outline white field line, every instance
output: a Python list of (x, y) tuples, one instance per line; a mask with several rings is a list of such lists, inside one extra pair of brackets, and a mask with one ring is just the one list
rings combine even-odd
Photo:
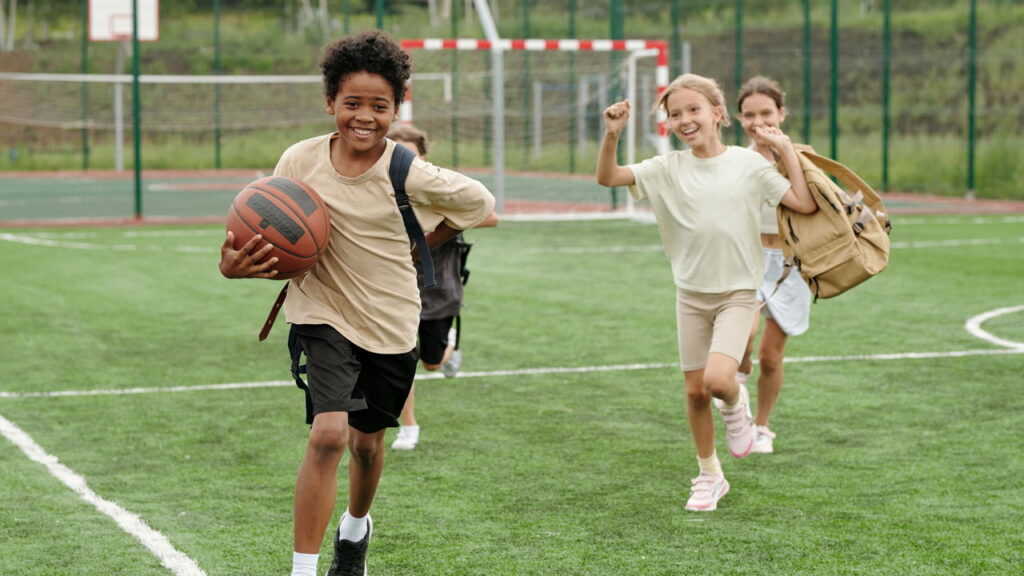
[[(0, 433), (17, 446), (32, 460), (44, 465), (53, 475), (101, 512), (111, 517), (124, 531), (137, 539), (155, 555), (177, 576), (206, 576), (205, 572), (191, 559), (173, 547), (165, 537), (151, 528), (137, 516), (100, 497), (88, 487), (84, 479), (59, 462), (56, 457), (49, 455), (24, 432), (8, 420), (0, 416)], [(889, 360), (945, 358), (1003, 354), (1024, 354), (1024, 344), (995, 337), (980, 327), (985, 321), (1002, 315), (1024, 311), (1024, 305), (989, 311), (968, 319), (964, 327), (974, 336), (1007, 348), (1001, 349), (940, 352), (829, 356), (786, 358), (784, 362), (829, 362), (859, 360)], [(292, 386), (292, 381), (261, 382), (155, 388), (136, 388), (117, 390), (58, 391), (43, 393), (0, 393), (0, 398), (50, 397), (136, 394)], [(672, 368), (676, 363), (650, 363), (601, 366), (540, 368), (459, 373), (457, 377), (462, 378), (643, 370)], [(421, 380), (441, 378), (440, 374), (431, 374), (416, 377)]]
[[(38, 398), (49, 397), (76, 397), (191, 392), (282, 387), (296, 386), (293, 381), (275, 380), (271, 381), (160, 387), (141, 387), (121, 389), (68, 390), (44, 392), (0, 392), (0, 399)], [(1003, 342), (1014, 345), (1010, 348), (949, 351), (945, 352), (922, 352), (828, 356), (786, 357), (784, 363), (808, 363), (874, 360), (878, 361), (955, 358), (977, 356), (1024, 354), (1024, 343)], [(678, 367), (678, 363), (647, 363), (570, 367), (546, 367), (457, 373), (456, 378), (512, 377), (519, 376), (648, 370)], [(416, 381), (445, 378), (440, 373), (417, 374)]]
[(1024, 306), (1016, 306), (1010, 307), (1002, 308), (986, 312), (971, 318), (965, 324), (965, 329), (971, 334), (996, 345), (1002, 346), (1020, 351), (1024, 351), (1024, 343), (1007, 340), (998, 337), (981, 328), (982, 324), (989, 319), (1000, 316), (1024, 311)]
[(8, 440), (19, 448), (32, 460), (45, 466), (52, 475), (77, 494), (83, 500), (114, 520), (122, 530), (135, 538), (154, 554), (161, 562), (177, 576), (206, 576), (205, 572), (190, 558), (175, 548), (165, 536), (154, 530), (136, 515), (126, 510), (117, 504), (102, 498), (89, 488), (85, 480), (66, 466), (60, 463), (56, 457), (47, 453), (27, 434), (4, 417), (0, 415), (0, 431)]

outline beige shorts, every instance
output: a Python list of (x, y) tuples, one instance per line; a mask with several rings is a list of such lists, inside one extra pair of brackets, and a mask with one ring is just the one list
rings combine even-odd
[(709, 354), (714, 352), (726, 355), (741, 362), (756, 312), (756, 290), (741, 290), (722, 293), (698, 293), (677, 288), (677, 301), (676, 305), (678, 341), (681, 367), (684, 372), (705, 368)]

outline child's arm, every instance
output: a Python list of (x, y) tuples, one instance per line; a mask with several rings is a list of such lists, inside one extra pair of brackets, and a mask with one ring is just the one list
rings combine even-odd
[(602, 141), (597, 164), (596, 177), (598, 184), (605, 186), (630, 186), (635, 184), (635, 178), (631, 169), (618, 165), (617, 154), (618, 139), (628, 120), (630, 112), (630, 103), (627, 99), (611, 105), (604, 111), (605, 131)]
[(233, 250), (234, 235), (229, 230), (221, 248), (221, 260), (219, 266), (220, 272), (227, 278), (273, 278), (277, 276), (277, 271), (272, 268), (279, 260), (275, 257), (264, 260), (274, 246), (268, 243), (254, 253), (253, 250), (262, 239), (262, 235), (257, 234), (238, 250)]
[[(432, 249), (453, 239), (463, 231), (450, 226), (442, 220), (433, 231), (425, 234), (428, 246)], [(498, 217), (495, 212), (491, 212), (486, 218), (473, 228), (490, 227), (498, 226)], [(420, 258), (418, 247), (413, 247), (412, 253), (414, 261)]]
[(811, 214), (817, 210), (817, 206), (806, 183), (800, 161), (790, 139), (780, 130), (776, 127), (761, 126), (755, 131), (754, 139), (772, 148), (776, 153), (785, 167), (791, 187), (782, 198), (780, 203), (800, 213)]
[(485, 219), (473, 228), (492, 227), (497, 227), (499, 220), (497, 213), (491, 212)]

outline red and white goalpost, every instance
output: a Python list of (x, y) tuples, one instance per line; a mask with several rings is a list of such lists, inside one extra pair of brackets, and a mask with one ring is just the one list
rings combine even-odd
[[(505, 155), (514, 158), (527, 154), (525, 141), (537, 142), (530, 150), (537, 155), (551, 156), (551, 151), (541, 141), (577, 137), (581, 152), (589, 145), (591, 153), (595, 148), (600, 128), (600, 105), (607, 104), (610, 97), (627, 97), (634, 103), (634, 111), (624, 137), (625, 162), (634, 163), (638, 144), (653, 147), (655, 153), (668, 152), (670, 145), (665, 114), (660, 109), (646, 118), (644, 113), (663, 93), (669, 82), (669, 64), (668, 43), (655, 40), (505, 39), (494, 41), (483, 39), (403, 39), (400, 45), (413, 56), (416, 74), (409, 86), (400, 111), (400, 120), (404, 123), (430, 124), (440, 108), (451, 107), (458, 108), (450, 113), (463, 118), (473, 106), (466, 88), (462, 88), (462, 98), (454, 105), (428, 97), (427, 115), (419, 112), (416, 106), (421, 103), (416, 85), (429, 78), (446, 80), (446, 90), (450, 91), (452, 78), (462, 86), (471, 83), (471, 76), (499, 70), (512, 100), (506, 108), (488, 109), (487, 114), (492, 126), (498, 124), (516, 134), (523, 134), (525, 124), (533, 123), (530, 136), (507, 135), (508, 151), (502, 142), (492, 146), (491, 157), (504, 161)], [(480, 68), (469, 70), (463, 63), (456, 72), (444, 69), (444, 60), (436, 56), (430, 58), (439, 61), (431, 76), (423, 74), (426, 55), (416, 56), (419, 51), (455, 51), (485, 55), (500, 52), (510, 59), (516, 52), (528, 60), (518, 69), (507, 64), (499, 67), (481, 61)], [(576, 102), (567, 95), (573, 72), (565, 71), (553, 80), (550, 72), (568, 57), (573, 54), (574, 70), (588, 70), (575, 73), (585, 78), (594, 78), (602, 72), (606, 77), (596, 79), (597, 87), (582, 86), (592, 98), (590, 102)], [(578, 137), (552, 116), (560, 112), (581, 124), (585, 115), (589, 125), (578, 129)], [(503, 168), (495, 170), (496, 188), (504, 191), (506, 179)], [(621, 57), (610, 63), (608, 53), (621, 53)], [(644, 78), (638, 78), (638, 64), (642, 60)], [(627, 212), (632, 212), (632, 200), (626, 195)], [(532, 94), (532, 102), (524, 102), (525, 94)], [(435, 86), (424, 84), (433, 94)], [(613, 93), (609, 88), (613, 83), (618, 91)], [(650, 92), (652, 71), (654, 94)], [(593, 62), (588, 66), (580, 63), (584, 61)], [(545, 81), (536, 79), (547, 74)], [(584, 171), (592, 175), (592, 167)], [(604, 57), (603, 65), (596, 62)]]

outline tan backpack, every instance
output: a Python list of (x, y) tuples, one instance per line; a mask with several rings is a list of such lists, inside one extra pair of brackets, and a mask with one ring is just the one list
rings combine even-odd
[[(846, 166), (816, 153), (809, 147), (797, 145), (797, 151), (809, 189), (819, 208), (811, 215), (800, 214), (780, 204), (777, 209), (778, 225), (787, 264), (787, 273), (795, 265), (816, 299), (836, 297), (887, 268), (890, 246), (890, 221), (880, 197), (870, 186)], [(835, 176), (846, 190), (837, 185), (827, 174)], [(779, 163), (778, 170), (786, 176), (785, 168)]]

